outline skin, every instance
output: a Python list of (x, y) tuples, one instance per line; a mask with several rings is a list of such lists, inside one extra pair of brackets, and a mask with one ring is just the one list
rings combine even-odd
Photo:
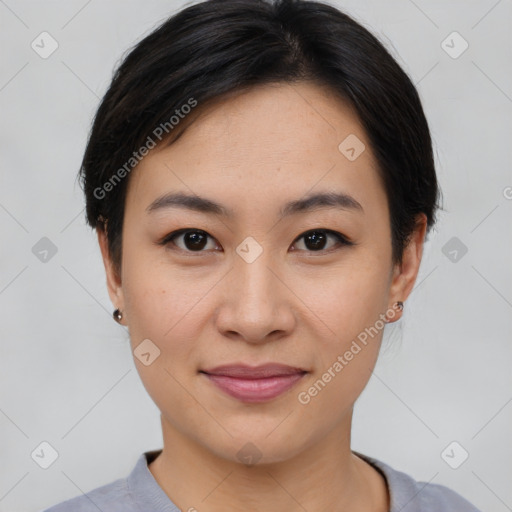
[[(144, 386), (160, 410), (164, 445), (161, 455), (148, 467), (159, 485), (181, 509), (205, 512), (278, 510), (303, 511), (386, 512), (389, 508), (389, 496), (384, 476), (350, 451), (350, 436), (353, 406), (369, 379), (377, 360), (383, 329), (307, 404), (300, 403), (297, 395), (311, 387), (363, 331), (411, 293), (420, 265), (426, 230), (426, 215), (419, 215), (417, 227), (405, 249), (401, 266), (392, 264), (389, 216), (386, 196), (367, 137), (354, 110), (323, 87), (309, 83), (264, 85), (206, 108), (173, 145), (153, 149), (131, 174), (127, 193), (122, 246), (123, 257), (120, 275), (114, 270), (103, 231), (98, 232), (111, 300), (123, 313), (122, 323), (128, 326), (133, 350), (145, 339), (151, 339), (161, 353), (148, 367), (133, 358)], [(280, 362), (309, 371), (294, 388), (263, 404), (246, 404), (221, 392), (198, 370), (241, 361), (251, 365)], [(231, 219), (176, 207), (147, 214), (146, 207), (165, 192), (192, 193), (215, 201), (234, 211)], [(278, 219), (278, 211), (285, 203), (319, 191), (344, 192), (359, 201), (365, 212), (327, 206)], [(164, 246), (156, 243), (170, 233), (181, 228), (200, 229), (211, 235), (200, 253), (181, 236)], [(329, 235), (323, 249), (315, 251), (302, 235), (309, 230), (322, 228), (339, 232), (356, 244), (344, 247)], [(337, 147), (350, 134), (355, 134), (367, 147), (355, 161), (349, 161)], [(237, 246), (250, 235), (264, 251), (250, 264), (236, 253)], [(250, 441), (262, 456), (254, 465), (243, 464), (236, 454)], [(398, 320), (402, 312), (393, 309), (389, 322)]]

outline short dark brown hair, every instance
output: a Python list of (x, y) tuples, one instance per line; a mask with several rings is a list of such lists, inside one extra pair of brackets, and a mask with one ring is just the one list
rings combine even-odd
[(151, 140), (161, 142), (176, 139), (190, 121), (181, 122), (182, 115), (198, 104), (198, 109), (228, 94), (268, 83), (310, 81), (329, 87), (334, 93), (354, 107), (365, 130), (378, 163), (389, 204), (393, 262), (401, 262), (403, 251), (416, 225), (417, 213), (426, 213), (428, 230), (433, 225), (440, 195), (435, 169), (430, 132), (417, 91), (407, 75), (374, 35), (346, 14), (326, 3), (304, 0), (207, 0), (187, 7), (171, 17), (131, 49), (118, 68), (95, 116), (79, 174), (86, 197), (86, 220), (91, 227), (103, 229), (108, 218), (107, 236), (110, 254), (117, 271), (121, 268), (122, 228), (129, 171), (136, 166), (140, 150)]

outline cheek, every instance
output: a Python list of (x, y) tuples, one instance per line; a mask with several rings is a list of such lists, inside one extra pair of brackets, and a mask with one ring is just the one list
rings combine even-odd
[(320, 414), (335, 418), (353, 404), (368, 382), (377, 359), (385, 324), (381, 317), (387, 308), (388, 271), (385, 258), (379, 262), (370, 257), (365, 259), (363, 254), (358, 254), (357, 263), (347, 265), (342, 269), (338, 269), (315, 286), (306, 288), (316, 290), (313, 294), (309, 293), (307, 304), (320, 320), (318, 324), (324, 335), (317, 338), (315, 373), (300, 390), (307, 393), (305, 400), (311, 400), (307, 407)]
[[(122, 282), (129, 325), (131, 347), (134, 354), (134, 361), (142, 382), (149, 395), (161, 411), (168, 411), (170, 403), (174, 410), (184, 411), (190, 404), (190, 396), (183, 387), (193, 370), (195, 341), (199, 338), (202, 327), (200, 322), (202, 305), (199, 300), (201, 289), (190, 292), (194, 287), (187, 286), (183, 279), (177, 279), (175, 274), (170, 274), (155, 266), (130, 267), (127, 260), (126, 279)], [(137, 356), (138, 346), (143, 347), (142, 341), (151, 340), (149, 352), (155, 351), (157, 356), (148, 366)]]
[(200, 296), (206, 294), (208, 283), (203, 280), (195, 279), (185, 270), (178, 271), (170, 265), (163, 249), (155, 251), (154, 247), (148, 247), (150, 242), (141, 242), (128, 233), (123, 247), (123, 290), (126, 311), (129, 316), (130, 329), (135, 331), (139, 334), (147, 336), (151, 335), (161, 339), (172, 333), (175, 327), (189, 313), (194, 314), (193, 306)]
[(354, 262), (348, 262), (341, 267), (331, 269), (322, 276), (318, 275), (296, 279), (296, 293), (320, 321), (319, 326), (325, 335), (326, 348), (330, 347), (334, 350), (339, 349), (366, 328), (372, 325), (387, 308), (388, 274), (389, 270), (382, 264), (370, 259), (366, 261), (363, 256), (354, 257)]
[(188, 340), (197, 336), (199, 325), (197, 318), (197, 302), (206, 284), (193, 283), (199, 285), (199, 289), (182, 276), (165, 266), (144, 258), (143, 251), (139, 253), (131, 253), (125, 260), (123, 271), (123, 292), (130, 333), (130, 337), (133, 351), (145, 339), (151, 340), (160, 350), (158, 363), (168, 368), (186, 360), (192, 345)]
[(310, 298), (312, 308), (321, 320), (320, 324), (327, 326), (323, 331), (325, 335), (318, 338), (315, 353), (315, 371), (298, 391), (298, 402), (305, 408), (304, 412), (312, 423), (319, 429), (336, 422), (350, 409), (368, 383), (377, 360), (385, 324), (381, 317), (386, 309), (385, 305), (387, 281), (383, 272), (363, 270), (361, 274), (353, 272), (348, 276), (344, 274), (330, 280), (326, 280), (321, 287), (322, 292)]

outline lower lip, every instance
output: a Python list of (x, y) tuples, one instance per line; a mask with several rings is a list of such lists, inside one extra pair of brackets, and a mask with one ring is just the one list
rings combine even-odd
[(268, 401), (284, 393), (294, 386), (306, 373), (296, 373), (296, 374), (256, 379), (244, 379), (218, 375), (203, 374), (219, 388), (227, 394), (241, 401), (245, 402), (256, 403)]

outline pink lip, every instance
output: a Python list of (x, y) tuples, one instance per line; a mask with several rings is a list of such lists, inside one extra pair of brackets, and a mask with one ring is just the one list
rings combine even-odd
[(274, 363), (255, 367), (251, 367), (244, 365), (228, 365), (201, 372), (212, 382), (223, 391), (229, 395), (241, 401), (255, 403), (267, 401), (272, 399), (280, 395), (295, 385), (307, 372), (302, 369)]

